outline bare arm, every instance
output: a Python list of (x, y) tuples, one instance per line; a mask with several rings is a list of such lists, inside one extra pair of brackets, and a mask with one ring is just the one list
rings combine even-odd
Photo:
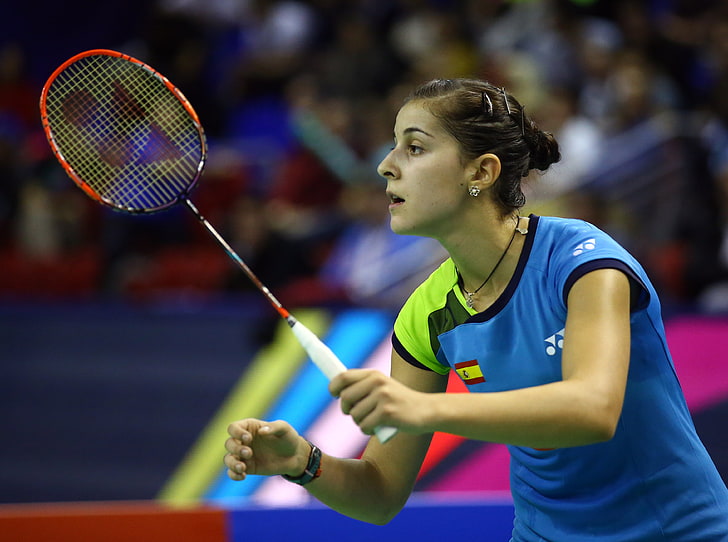
[[(384, 445), (374, 438), (370, 440), (361, 459), (342, 459), (324, 454), (321, 463), (322, 475), (305, 486), (312, 495), (331, 508), (351, 517), (376, 524), (386, 524), (401, 510), (410, 494), (431, 439), (431, 433), (398, 434)], [(309, 444), (284, 421), (264, 422), (258, 420), (243, 420), (230, 425), (228, 431), (232, 437), (225, 443), (229, 453), (225, 458), (228, 474), (233, 480), (243, 480), (247, 474), (287, 474), (298, 477), (304, 470), (310, 449)], [(376, 371), (361, 371), (377, 381), (379, 393), (397, 395), (404, 390), (405, 395), (417, 392), (417, 396), (444, 391), (447, 384), (447, 377), (411, 366), (394, 353), (392, 361), (392, 379)]]
[[(432, 433), (412, 434), (401, 433), (385, 444), (381, 444), (376, 438), (371, 438), (360, 461), (335, 459), (327, 456), (323, 458), (323, 471), (325, 475), (307, 486), (310, 493), (324, 503), (349, 516), (379, 524), (387, 523), (401, 510), (410, 495), (431, 440)], [(411, 366), (393, 352), (392, 359), (392, 379), (382, 378), (388, 380), (395, 393), (404, 389), (417, 390), (426, 394), (445, 391), (448, 378)], [(379, 378), (381, 374), (371, 373), (374, 378)], [(381, 388), (382, 393), (391, 393)]]
[[(420, 394), (410, 400), (418, 404), (418, 408), (405, 407), (401, 399), (384, 397), (356, 381), (358, 374), (350, 370), (336, 380), (336, 392), (341, 394), (344, 411), (349, 412), (367, 433), (376, 425), (392, 425), (411, 433), (441, 431), (479, 440), (512, 444), (538, 448), (549, 448), (581, 445), (607, 440), (613, 435), (621, 412), (629, 363), (630, 339), (630, 286), (626, 275), (612, 268), (590, 272), (576, 282), (569, 295), (562, 365), (563, 381), (506, 392), (474, 394)], [(372, 409), (370, 396), (377, 398), (377, 409)]]

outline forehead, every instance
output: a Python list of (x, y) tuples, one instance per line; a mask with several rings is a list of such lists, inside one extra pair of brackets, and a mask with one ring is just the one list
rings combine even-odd
[(403, 106), (399, 111), (396, 118), (394, 130), (395, 137), (401, 137), (410, 133), (417, 133), (436, 138), (449, 137), (443, 128), (438, 118), (434, 116), (422, 101), (410, 101)]

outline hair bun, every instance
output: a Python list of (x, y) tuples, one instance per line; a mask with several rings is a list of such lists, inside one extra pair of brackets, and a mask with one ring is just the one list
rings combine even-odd
[(530, 151), (529, 169), (537, 169), (541, 171), (547, 170), (551, 164), (558, 162), (561, 157), (558, 143), (552, 133), (543, 131), (537, 128), (532, 122), (528, 122), (525, 130), (524, 137)]

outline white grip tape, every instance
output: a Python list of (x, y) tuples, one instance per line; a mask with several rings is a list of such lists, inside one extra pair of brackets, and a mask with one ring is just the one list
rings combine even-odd
[(328, 380), (332, 380), (337, 375), (347, 370), (346, 367), (330, 349), (327, 345), (320, 340), (317, 336), (301, 323), (297, 321), (291, 328), (295, 336), (306, 351), (316, 366), (321, 370)]
[[(329, 381), (339, 374), (347, 370), (347, 368), (326, 344), (321, 341), (317, 336), (300, 322), (296, 321), (291, 328), (292, 331), (315, 365), (319, 368)], [(384, 443), (396, 434), (397, 429), (393, 427), (381, 426), (374, 429), (375, 433), (380, 442)]]

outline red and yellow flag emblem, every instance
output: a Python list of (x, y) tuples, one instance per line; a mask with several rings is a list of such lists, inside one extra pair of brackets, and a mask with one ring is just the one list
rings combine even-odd
[(454, 365), (456, 371), (466, 385), (473, 385), (478, 383), (482, 383), (486, 381), (483, 375), (481, 368), (476, 360), (471, 360), (463, 362), (457, 363)]

